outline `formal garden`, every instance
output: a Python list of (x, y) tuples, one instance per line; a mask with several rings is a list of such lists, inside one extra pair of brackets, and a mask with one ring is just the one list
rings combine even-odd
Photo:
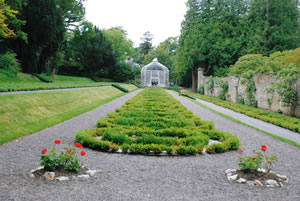
[[(133, 39), (129, 27), (121, 24), (113, 25), (109, 28), (102, 28), (100, 24), (114, 17), (97, 18), (98, 22), (87, 21), (90, 10), (84, 7), (91, 2), (103, 5), (105, 1), (65, 0), (0, 0), (0, 201), (19, 200), (161, 200), (265, 200), (300, 200), (299, 152), (300, 144), (300, 56), (299, 1), (291, 0), (264, 1), (260, 0), (185, 1), (186, 11), (178, 26), (180, 34), (166, 37), (159, 43), (155, 43), (158, 36), (145, 29), (139, 43)], [(142, 9), (137, 3), (119, 1), (112, 3), (134, 15), (134, 26), (142, 30), (139, 20), (150, 29), (151, 23), (142, 20), (144, 13), (137, 12), (149, 7), (141, 0)], [(162, 12), (165, 16), (159, 19), (162, 23), (173, 9), (174, 2)], [(103, 7), (118, 17), (126, 18), (120, 10)], [(172, 18), (159, 29), (162, 35), (169, 27)], [(166, 2), (152, 2), (159, 11)]]

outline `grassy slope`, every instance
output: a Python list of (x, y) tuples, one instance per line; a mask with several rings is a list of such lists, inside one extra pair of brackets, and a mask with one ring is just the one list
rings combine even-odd
[(123, 95), (124, 93), (112, 87), (107, 87), (103, 88), (81, 89), (79, 90), (63, 91), (27, 94), (20, 94), (0, 96), (0, 144), (2, 144), (9, 141), (38, 131), (56, 124), (88, 111)]
[(0, 92), (11, 91), (33, 90), (46, 89), (66, 88), (81, 87), (91, 87), (98, 86), (109, 85), (113, 82), (96, 82), (90, 79), (91, 78), (82, 77), (64, 76), (60, 75), (56, 75), (53, 83), (46, 83), (42, 82), (35, 77), (31, 75), (22, 73), (18, 73), (17, 77), (13, 78), (9, 77), (2, 71), (0, 71)]

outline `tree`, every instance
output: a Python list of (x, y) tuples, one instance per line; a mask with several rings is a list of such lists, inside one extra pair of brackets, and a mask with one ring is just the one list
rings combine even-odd
[(145, 55), (146, 55), (153, 49), (152, 44), (153, 35), (148, 31), (144, 33), (142, 39), (141, 37), (141, 42), (139, 46), (139, 49), (142, 55), (142, 60), (144, 59)]
[(9, 17), (14, 18), (15, 18), (18, 11), (14, 10), (12, 10), (10, 6), (5, 3), (4, 0), (0, 0), (0, 36), (4, 38), (10, 38), (15, 36), (15, 34), (14, 30), (10, 29), (9, 26), (6, 21), (7, 21)]
[(56, 0), (56, 5), (57, 3), (59, 13), (65, 23), (66, 29), (71, 30), (72, 30), (78, 26), (77, 23), (82, 21), (84, 17), (85, 13), (85, 9), (83, 3), (86, 0)]
[(145, 56), (143, 63), (146, 64), (150, 63), (154, 58), (158, 58), (158, 61), (164, 65), (169, 68), (170, 74), (170, 80), (176, 80), (175, 69), (175, 63), (176, 59), (175, 59), (177, 47), (178, 45), (178, 38), (176, 37), (169, 37), (168, 39), (161, 43), (160, 43), (158, 47), (154, 49)]
[(60, 44), (63, 40), (63, 34), (65, 30), (63, 22), (56, 5), (55, 0), (37, 0), (39, 1), (28, 0), (20, 15), (21, 20), (26, 20), (26, 25), (22, 26), (22, 31), (27, 34), (28, 40), (18, 39), (9, 41), (9, 47), (16, 52), (21, 63), (22, 68), (23, 72), (30, 73), (40, 73), (49, 70), (49, 62), (50, 58), (54, 56), (57, 52)]
[(79, 63), (80, 63), (83, 68), (85, 75), (92, 77), (108, 77), (112, 78), (112, 72), (114, 72), (113, 68), (116, 66), (116, 56), (114, 55), (111, 42), (105, 38), (104, 33), (96, 27), (94, 27), (91, 23), (87, 22), (83, 22), (80, 27), (75, 30), (74, 37), (71, 42), (74, 49), (74, 60)]
[(134, 57), (135, 55), (134, 53), (135, 51), (133, 47), (133, 43), (132, 41), (127, 39), (126, 32), (126, 31), (119, 27), (115, 28), (113, 28), (106, 30), (104, 30), (104, 34), (105, 36), (112, 44), (113, 49), (115, 53), (115, 55), (118, 59), (123, 61), (125, 60), (127, 56)]

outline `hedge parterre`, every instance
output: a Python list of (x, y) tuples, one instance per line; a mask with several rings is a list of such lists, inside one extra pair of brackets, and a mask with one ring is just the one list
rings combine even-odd
[[(239, 139), (235, 136), (229, 133), (215, 130), (212, 122), (207, 121), (203, 121), (197, 116), (187, 109), (171, 96), (164, 89), (157, 89), (147, 88), (130, 100), (125, 103), (122, 107), (117, 109), (115, 113), (109, 113), (107, 118), (98, 120), (96, 129), (79, 131), (76, 135), (76, 141), (82, 144), (86, 147), (101, 151), (112, 152), (122, 151), (122, 153), (152, 155), (159, 155), (163, 153), (171, 155), (193, 155), (197, 153), (202, 154), (204, 147), (210, 153), (221, 153), (230, 150), (237, 150), (239, 147)], [(210, 139), (220, 141), (220, 143), (208, 145)]]

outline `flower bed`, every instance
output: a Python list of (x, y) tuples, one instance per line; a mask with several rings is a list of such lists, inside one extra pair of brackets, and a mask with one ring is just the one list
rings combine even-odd
[[(146, 89), (114, 112), (108, 114), (108, 118), (99, 120), (96, 129), (79, 131), (76, 135), (76, 142), (82, 143), (84, 147), (88, 147), (99, 151), (128, 153), (132, 154), (159, 155), (163, 154), (168, 155), (193, 155), (197, 153), (202, 153), (205, 147), (208, 153), (221, 153), (230, 150), (237, 150), (239, 147), (239, 139), (232, 134), (215, 130), (212, 122), (204, 121), (200, 120), (200, 118), (189, 111), (176, 100), (162, 89)], [(210, 139), (219, 141), (220, 143), (208, 145)]]

